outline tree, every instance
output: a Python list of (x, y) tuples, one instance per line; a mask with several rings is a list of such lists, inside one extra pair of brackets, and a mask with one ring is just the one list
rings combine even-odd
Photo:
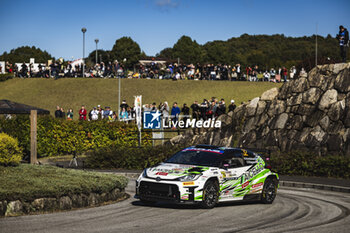
[(119, 60), (117, 61), (124, 64), (123, 60), (126, 59), (126, 60), (125, 64), (127, 68), (131, 68), (136, 64), (137, 64), (141, 55), (141, 50), (138, 44), (129, 37), (122, 37), (116, 41), (110, 53), (111, 58), (114, 60)]
[(0, 56), (0, 60), (3, 61), (7, 61), (13, 64), (16, 63), (29, 62), (31, 58), (35, 58), (35, 62), (42, 63), (47, 63), (48, 60), (53, 59), (54, 59), (48, 52), (44, 51), (43, 51), (39, 48), (34, 47), (36, 46), (29, 47), (31, 46), (22, 46), (11, 50), (10, 53), (5, 52)]
[(173, 52), (173, 49), (169, 47), (167, 48), (166, 48), (162, 50), (161, 50), (159, 54), (156, 54), (157, 59), (158, 58), (161, 58), (169, 60), (171, 60), (175, 59)]
[(176, 58), (180, 58), (181, 62), (189, 64), (190, 63), (198, 63), (202, 62), (202, 50), (201, 46), (194, 40), (193, 42), (190, 37), (186, 36), (182, 36), (173, 47), (173, 57)]
[[(98, 63), (102, 62), (106, 63), (112, 60), (110, 56), (110, 51), (101, 50), (97, 50), (98, 52)], [(87, 63), (95, 64), (96, 62), (96, 49), (89, 54), (89, 55), (86, 60)]]

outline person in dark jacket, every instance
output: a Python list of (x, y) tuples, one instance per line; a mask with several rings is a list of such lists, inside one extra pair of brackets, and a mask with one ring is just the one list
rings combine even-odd
[(341, 25), (340, 27), (339, 25), (339, 32), (337, 36), (335, 37), (338, 39), (340, 47), (340, 55), (342, 59), (342, 62), (346, 63), (346, 52), (348, 48), (349, 36), (348, 30)]
[(187, 120), (188, 118), (189, 120), (190, 109), (185, 102), (183, 105), (183, 107), (181, 111), (183, 114), (184, 115), (183, 120), (186, 124)]
[(234, 111), (236, 108), (235, 101), (233, 100), (231, 100), (231, 103), (228, 108), (228, 112)]
[(198, 120), (200, 115), (200, 108), (198, 104), (198, 101), (193, 101), (195, 102), (191, 105), (192, 113), (192, 118)]
[(64, 118), (62, 116), (62, 112), (60, 107), (58, 105), (56, 108), (55, 114), (55, 118)]

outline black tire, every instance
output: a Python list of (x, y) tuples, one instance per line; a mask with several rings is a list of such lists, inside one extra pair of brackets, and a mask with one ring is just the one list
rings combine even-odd
[(269, 178), (265, 181), (261, 195), (261, 202), (265, 204), (272, 204), (276, 196), (277, 192), (277, 184), (276, 180)]
[(203, 189), (203, 199), (201, 203), (201, 206), (206, 209), (209, 209), (214, 208), (218, 201), (219, 197), (219, 188), (217, 182), (213, 181), (208, 181), (205, 185)]

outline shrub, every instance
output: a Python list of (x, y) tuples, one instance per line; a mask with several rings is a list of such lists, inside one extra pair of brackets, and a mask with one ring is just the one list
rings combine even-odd
[[(107, 147), (111, 145), (126, 146), (132, 147), (138, 145), (138, 133), (136, 132), (137, 128), (135, 124), (126, 124), (122, 122), (92, 121), (70, 121), (54, 118), (51, 116), (39, 116), (37, 129), (38, 141), (38, 156), (41, 157), (59, 155), (71, 154), (75, 152), (81, 153), (98, 148)], [(9, 121), (0, 117), (0, 131), (4, 132), (18, 139), (18, 140), (26, 155), (30, 155), (30, 120), (28, 116), (17, 116)], [(149, 133), (143, 133), (142, 137), (144, 145), (149, 145), (151, 142)]]
[(272, 168), (276, 170), (280, 174), (290, 175), (313, 176), (327, 177), (346, 178), (350, 178), (350, 157), (341, 156), (337, 155), (331, 155), (321, 156), (308, 152), (296, 151), (292, 151), (282, 154), (276, 153), (271, 155), (271, 162)]
[(184, 146), (159, 145), (154, 147), (150, 146), (142, 147), (125, 147), (113, 146), (106, 148), (101, 148), (94, 151), (88, 154), (85, 163), (87, 167), (104, 169), (111, 168), (138, 169), (142, 169), (153, 166), (165, 160), (172, 155), (184, 147)]
[(0, 133), (0, 165), (10, 166), (14, 166), (19, 165), (20, 162), (22, 158), (22, 152), (19, 146), (18, 145), (18, 141), (10, 136), (4, 133)]

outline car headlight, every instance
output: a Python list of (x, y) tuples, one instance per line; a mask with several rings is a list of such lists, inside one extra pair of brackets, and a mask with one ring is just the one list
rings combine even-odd
[(197, 174), (188, 174), (188, 175), (181, 177), (178, 178), (178, 180), (183, 182), (186, 181), (192, 181), (197, 179), (201, 176)]

